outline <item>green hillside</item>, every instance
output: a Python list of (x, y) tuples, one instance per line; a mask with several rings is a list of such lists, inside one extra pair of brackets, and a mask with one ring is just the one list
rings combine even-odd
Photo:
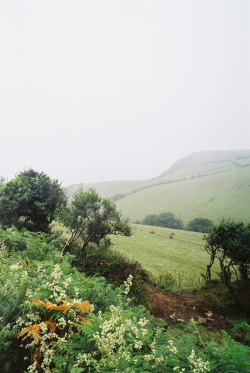
[[(209, 256), (204, 247), (203, 234), (199, 233), (175, 230), (164, 228), (139, 225), (134, 225), (134, 234), (130, 237), (112, 236), (113, 248), (129, 257), (133, 261), (138, 260), (145, 268), (156, 276), (167, 271), (171, 273), (180, 273), (191, 275), (196, 275), (200, 277), (200, 273), (205, 273), (207, 264), (209, 264)], [(219, 272), (219, 267), (215, 263), (212, 274), (216, 277), (216, 272)], [(173, 239), (169, 238), (171, 233), (174, 233)]]
[(70, 196), (80, 188), (83, 188), (83, 190), (86, 190), (90, 188), (94, 188), (100, 195), (111, 198), (112, 197), (118, 194), (127, 194), (142, 188), (153, 184), (152, 181), (105, 181), (107, 182), (102, 182), (86, 184), (80, 184), (72, 185), (68, 187), (65, 188), (65, 191), (68, 196)]
[(190, 220), (199, 217), (208, 218), (216, 222), (224, 217), (250, 222), (250, 150), (239, 150), (235, 151), (210, 151), (194, 153), (178, 161), (158, 177), (150, 180), (142, 181), (117, 181), (88, 184), (74, 185), (66, 188), (66, 192), (69, 196), (81, 186), (85, 189), (92, 187), (96, 189), (102, 196), (106, 196), (113, 199), (122, 213), (133, 221), (141, 220), (148, 214), (155, 214), (163, 212), (171, 212), (183, 220), (185, 224)]
[(214, 175), (205, 176), (156, 186), (130, 195), (117, 201), (118, 208), (121, 209), (124, 215), (129, 217), (133, 221), (140, 220), (148, 214), (170, 211), (180, 218), (186, 223), (191, 220), (197, 217), (205, 217), (217, 221), (224, 217), (250, 222), (250, 167), (247, 171), (241, 168)]

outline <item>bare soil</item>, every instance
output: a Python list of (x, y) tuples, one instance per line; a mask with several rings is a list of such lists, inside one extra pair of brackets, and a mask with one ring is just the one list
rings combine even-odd
[(163, 318), (166, 322), (166, 326), (173, 326), (179, 323), (188, 323), (192, 317), (196, 323), (204, 325), (204, 326), (211, 330), (219, 330), (223, 329), (226, 330), (230, 328), (231, 324), (229, 319), (221, 314), (219, 314), (210, 309), (203, 304), (201, 294), (198, 292), (194, 294), (183, 292), (178, 293), (168, 292), (159, 292), (153, 285), (145, 284), (151, 306), (151, 312), (154, 316)]

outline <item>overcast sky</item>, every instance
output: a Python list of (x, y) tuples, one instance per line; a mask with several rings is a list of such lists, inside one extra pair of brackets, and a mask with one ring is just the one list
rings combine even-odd
[(180, 158), (198, 150), (213, 150), (250, 149), (250, 0), (29, 0), (0, 0), (0, 174), (9, 180), (22, 170), (32, 167), (60, 180), (65, 186), (76, 183), (110, 180), (150, 179), (159, 175)]

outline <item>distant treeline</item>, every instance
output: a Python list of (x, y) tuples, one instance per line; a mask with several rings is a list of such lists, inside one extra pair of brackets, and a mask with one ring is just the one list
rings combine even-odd
[(176, 218), (174, 214), (169, 212), (164, 213), (147, 215), (145, 218), (140, 221), (136, 221), (136, 223), (139, 223), (145, 225), (164, 227), (168, 228), (198, 232), (205, 233), (209, 233), (210, 230), (213, 224), (213, 221), (209, 219), (205, 218), (196, 218), (188, 222), (187, 226), (184, 226), (182, 219)]

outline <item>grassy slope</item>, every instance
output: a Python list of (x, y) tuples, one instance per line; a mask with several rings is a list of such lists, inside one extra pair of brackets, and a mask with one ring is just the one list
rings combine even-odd
[(96, 189), (96, 191), (100, 194), (105, 197), (109, 197), (109, 198), (117, 194), (125, 194), (150, 184), (151, 186), (151, 181), (105, 181), (107, 182), (102, 182), (90, 184), (79, 184), (70, 186), (64, 189), (67, 195), (72, 195), (75, 191), (81, 187), (85, 190), (92, 188)]
[[(129, 257), (133, 261), (137, 260), (142, 264), (144, 268), (151, 272), (156, 276), (165, 271), (176, 273), (180, 272), (199, 275), (206, 272), (206, 265), (209, 264), (209, 257), (204, 247), (203, 235), (199, 233), (174, 230), (163, 228), (139, 225), (135, 225), (134, 230), (134, 234), (130, 237), (112, 236), (113, 248)], [(219, 269), (216, 264), (213, 269), (214, 276)], [(175, 234), (173, 239), (168, 238), (172, 231)], [(149, 232), (156, 232), (153, 234)]]
[[(200, 152), (194, 153), (178, 161), (158, 178), (142, 181), (117, 181), (103, 182), (91, 184), (81, 184), (85, 190), (91, 187), (95, 188), (100, 195), (107, 197), (111, 197), (117, 194), (129, 194), (121, 199), (115, 202), (124, 215), (129, 217), (133, 221), (140, 220), (148, 214), (164, 212), (172, 212), (177, 216), (182, 218), (185, 224), (192, 219), (199, 217), (209, 218), (216, 222), (224, 217), (250, 222), (250, 150), (242, 150), (240, 151), (222, 151)], [(65, 189), (68, 196), (78, 189), (80, 185), (73, 185)]]
[(148, 214), (164, 212), (169, 211), (182, 218), (185, 224), (190, 220), (199, 217), (205, 217), (217, 221), (224, 217), (250, 222), (250, 167), (246, 173), (246, 168), (238, 168), (230, 171), (202, 177), (190, 179), (173, 183), (160, 185), (140, 191), (117, 201), (117, 207), (127, 216), (133, 221), (140, 220)]

